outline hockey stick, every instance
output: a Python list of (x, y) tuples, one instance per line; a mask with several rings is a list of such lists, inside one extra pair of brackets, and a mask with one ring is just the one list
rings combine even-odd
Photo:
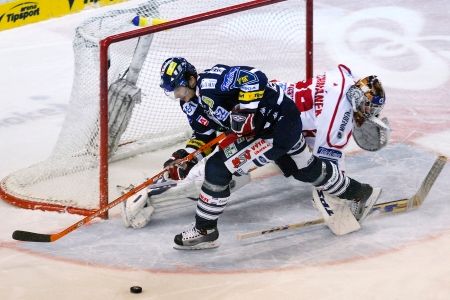
[[(161, 177), (167, 171), (164, 169), (144, 182), (125, 193), (106, 206), (98, 210), (72, 225), (57, 233), (51, 234), (43, 234), (25, 231), (17, 230), (13, 232), (12, 238), (19, 241), (40, 242), (53, 242), (82, 226), (88, 223), (113, 207), (124, 201), (141, 190), (150, 185), (157, 179)], [(180, 163), (192, 160), (195, 156), (218, 143), (226, 137), (226, 133), (223, 133), (218, 136), (184, 158), (180, 159)]]
[[(428, 194), (447, 161), (447, 157), (443, 156), (439, 156), (435, 161), (416, 193), (410, 199), (402, 199), (376, 204), (372, 209), (370, 213), (371, 214), (378, 211), (382, 214), (401, 213), (421, 206)], [(262, 230), (239, 234), (237, 235), (237, 239), (240, 240), (259, 236), (275, 232), (293, 229), (310, 227), (310, 226), (324, 223), (323, 218), (303, 222), (284, 225)]]

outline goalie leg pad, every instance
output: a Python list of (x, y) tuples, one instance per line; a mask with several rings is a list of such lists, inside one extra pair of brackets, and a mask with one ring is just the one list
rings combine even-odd
[(154, 211), (154, 207), (151, 205), (146, 188), (131, 197), (122, 203), (121, 211), (121, 215), (123, 223), (125, 227), (131, 227), (136, 229), (138, 228), (142, 228), (148, 224)]
[(313, 189), (313, 204), (319, 211), (323, 217), (324, 221), (332, 232), (336, 235), (342, 235), (356, 231), (360, 229), (361, 227), (358, 221), (357, 221), (350, 208), (345, 201), (339, 199), (326, 194), (322, 190)]
[(141, 102), (141, 90), (133, 84), (123, 79), (120, 79), (109, 86), (108, 95), (109, 106), (108, 108), (109, 112), (108, 121), (109, 143), (109, 151), (110, 155), (116, 151), (121, 137), (125, 131), (131, 118), (132, 113), (135, 105), (136, 104)]

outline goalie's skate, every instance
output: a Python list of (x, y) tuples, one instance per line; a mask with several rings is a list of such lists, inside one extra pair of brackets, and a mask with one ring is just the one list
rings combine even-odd
[(381, 188), (373, 188), (367, 184), (362, 184), (362, 189), (361, 196), (352, 201), (350, 207), (355, 217), (361, 224), (369, 214), (381, 193)]
[(175, 244), (173, 248), (181, 250), (199, 250), (204, 249), (215, 248), (219, 246), (217, 240), (219, 236), (218, 228), (206, 229), (197, 229), (193, 223), (191, 228), (175, 236), (174, 240)]

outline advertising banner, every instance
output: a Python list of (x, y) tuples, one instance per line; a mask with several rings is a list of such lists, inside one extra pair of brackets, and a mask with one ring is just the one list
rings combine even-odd
[(122, 2), (127, 0), (61, 0), (57, 1), (53, 0), (36, 0), (32, 1), (22, 0), (13, 0), (15, 1), (0, 2), (0, 31), (3, 30), (37, 22), (51, 18), (61, 16), (80, 11), (88, 7), (97, 7)]

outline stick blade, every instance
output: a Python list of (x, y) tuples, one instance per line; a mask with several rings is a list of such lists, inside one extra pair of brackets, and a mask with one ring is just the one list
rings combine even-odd
[(51, 242), (51, 235), (47, 234), (42, 234), (25, 231), (17, 230), (13, 232), (12, 237), (13, 239), (21, 241), (34, 242)]

